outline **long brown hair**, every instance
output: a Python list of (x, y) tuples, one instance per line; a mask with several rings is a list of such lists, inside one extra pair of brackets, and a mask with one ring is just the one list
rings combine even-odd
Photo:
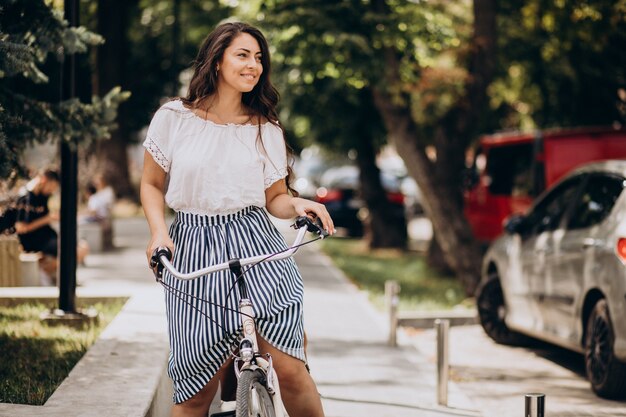
[[(223, 56), (226, 49), (239, 34), (246, 33), (255, 38), (261, 50), (261, 62), (263, 69), (258, 82), (250, 92), (243, 93), (242, 102), (251, 111), (258, 127), (258, 139), (262, 148), (261, 127), (264, 120), (280, 128), (284, 135), (284, 131), (279, 123), (276, 107), (280, 97), (279, 93), (270, 81), (271, 64), (268, 43), (260, 30), (248, 24), (240, 22), (219, 24), (207, 37), (203, 42), (193, 63), (194, 72), (190, 82), (188, 93), (186, 97), (181, 97), (181, 101), (189, 108), (198, 108), (202, 101), (216, 93), (218, 82), (217, 67)], [(296, 196), (299, 194), (291, 186), (293, 175), (292, 163), (293, 159), (293, 153), (285, 140), (288, 162), (286, 183), (290, 193)]]

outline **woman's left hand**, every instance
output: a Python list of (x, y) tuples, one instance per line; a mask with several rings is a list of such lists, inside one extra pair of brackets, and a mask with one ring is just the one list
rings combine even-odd
[(313, 201), (297, 197), (292, 197), (292, 203), (293, 207), (298, 216), (309, 216), (313, 215), (321, 220), (324, 229), (331, 235), (336, 232), (332, 219), (324, 205)]

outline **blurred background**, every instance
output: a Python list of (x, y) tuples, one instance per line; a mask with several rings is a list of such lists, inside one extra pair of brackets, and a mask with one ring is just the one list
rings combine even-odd
[[(279, 111), (289, 144), (295, 150), (296, 189), (304, 196), (326, 204), (344, 235), (362, 239), (369, 248), (419, 249), (426, 251), (430, 265), (457, 275), (466, 295), (474, 294), (480, 275), (480, 260), (486, 244), (502, 231), (502, 219), (512, 212), (524, 210), (542, 189), (526, 190), (521, 208), (510, 204), (521, 188), (494, 192), (506, 198), (492, 235), (479, 237), (468, 206), (481, 213), (490, 194), (489, 184), (499, 175), (493, 170), (485, 173), (485, 150), (496, 132), (504, 143), (519, 144), (519, 132), (529, 132), (528, 144), (551, 129), (598, 127), (622, 134), (626, 111), (626, 0), (499, 1), (291, 0), (256, 1), (160, 0), (79, 0), (79, 27), (69, 28), (63, 17), (64, 1), (4, 0), (0, 8), (0, 169), (3, 201), (8, 199), (17, 185), (41, 166), (59, 165), (58, 142), (72, 143), (78, 154), (78, 188), (84, 187), (92, 172), (102, 172), (128, 210), (138, 212), (138, 189), (143, 153), (140, 144), (152, 115), (166, 99), (185, 94), (190, 65), (203, 38), (222, 20), (244, 20), (260, 27), (269, 39), (272, 55), (272, 79), (282, 96)], [(76, 60), (76, 98), (63, 97), (62, 63), (72, 55)], [(517, 172), (536, 172), (533, 156), (521, 158)]]

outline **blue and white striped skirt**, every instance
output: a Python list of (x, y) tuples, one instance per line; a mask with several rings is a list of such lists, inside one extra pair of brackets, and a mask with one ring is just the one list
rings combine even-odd
[[(176, 290), (165, 290), (165, 297), (170, 345), (168, 372), (174, 383), (174, 403), (182, 403), (202, 389), (225, 362), (241, 336), (241, 327), (238, 309), (239, 293), (233, 274), (228, 269), (189, 281), (178, 280), (165, 271), (164, 282)], [(272, 253), (284, 250), (287, 246), (284, 239), (274, 226), (263, 209), (256, 207), (249, 207), (241, 211), (230, 215), (208, 216), (179, 212), (170, 228), (170, 235), (175, 245), (173, 264), (182, 272), (187, 273), (234, 258), (241, 258)], [(303, 282), (293, 258), (283, 260), (261, 263), (245, 274), (249, 297), (253, 302), (259, 335), (278, 349), (305, 362), (303, 343)], [(223, 305), (232, 310), (223, 310)]]

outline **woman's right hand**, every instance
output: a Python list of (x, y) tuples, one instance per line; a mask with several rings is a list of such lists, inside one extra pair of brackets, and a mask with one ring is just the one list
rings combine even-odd
[(146, 253), (147, 257), (148, 265), (150, 265), (150, 261), (153, 254), (156, 249), (163, 247), (167, 247), (171, 252), (173, 256), (175, 246), (169, 235), (165, 234), (156, 234), (158, 235), (153, 235), (148, 245)]

